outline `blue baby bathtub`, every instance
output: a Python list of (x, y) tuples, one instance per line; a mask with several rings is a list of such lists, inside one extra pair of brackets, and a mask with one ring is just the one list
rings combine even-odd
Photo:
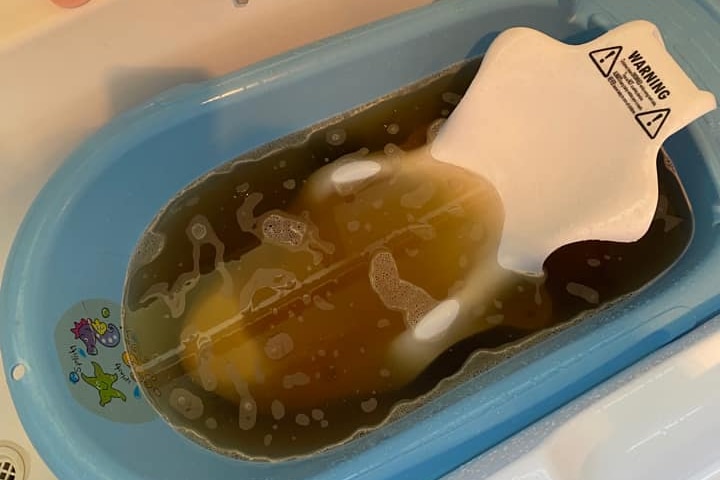
[[(229, 459), (210, 452), (180, 436), (151, 412), (133, 388), (122, 391), (124, 407), (110, 415), (105, 408), (118, 394), (97, 383), (92, 399), (76, 396), (73, 384), (115, 376), (114, 383), (132, 385), (119, 353), (102, 366), (69, 335), (67, 352), (58, 347), (66, 330), (79, 338), (87, 325), (74, 322), (85, 316), (109, 329), (96, 348), (112, 345), (127, 262), (137, 240), (154, 215), (176, 192), (198, 176), (248, 150), (369, 101), (469, 57), (481, 54), (499, 31), (512, 26), (532, 26), (560, 39), (583, 42), (620, 22), (643, 17), (659, 25), (669, 49), (699, 86), (720, 96), (720, 6), (711, 0), (605, 0), (601, 1), (539, 0), (443, 0), (427, 7), (332, 38), (213, 81), (174, 88), (145, 105), (117, 118), (72, 155), (50, 180), (33, 205), (16, 238), (7, 266), (0, 296), (0, 341), (12, 395), (23, 423), (36, 448), (59, 478), (126, 479), (340, 479), (437, 478), (719, 312), (720, 235), (716, 226), (720, 221), (720, 114), (714, 112), (672, 137), (666, 144), (695, 211), (695, 232), (687, 251), (667, 273), (639, 293), (587, 319), (456, 388), (406, 416), (355, 441), (310, 458), (274, 463), (256, 463)], [(82, 379), (72, 365), (92, 366), (93, 377)], [(14, 366), (25, 366), (25, 376), (12, 380)]]

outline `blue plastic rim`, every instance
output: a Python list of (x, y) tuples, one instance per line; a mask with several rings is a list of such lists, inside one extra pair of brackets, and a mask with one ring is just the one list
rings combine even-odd
[(157, 211), (182, 187), (203, 173), (245, 151), (369, 101), (484, 50), (497, 32), (511, 26), (531, 26), (559, 38), (637, 18), (645, 18), (659, 25), (669, 49), (700, 87), (720, 95), (719, 7), (710, 0), (685, 1), (613, 0), (574, 2), (566, 0), (444, 0), (429, 6), (328, 40), (214, 81), (175, 89), (146, 105), (118, 118), (77, 151), (50, 180), (33, 205), (18, 234), (6, 268), (0, 300), (1, 347), (9, 378), (13, 365), (25, 364), (27, 372), (20, 382), (9, 379), (11, 392), (26, 430), (43, 457), (59, 478), (137, 479), (162, 478), (301, 478), (305, 479), (418, 478), (438, 477), (720, 311), (715, 275), (720, 265), (720, 239), (714, 226), (720, 219), (720, 113), (713, 113), (671, 138), (666, 147), (677, 167), (694, 209), (697, 227), (689, 249), (669, 273), (627, 301), (590, 318), (441, 397), (400, 420), (340, 448), (301, 461), (261, 464), (233, 460), (211, 453), (176, 434), (160, 420), (138, 425), (113, 423), (87, 411), (72, 399), (57, 361), (51, 332), (64, 312), (79, 299), (104, 298), (120, 301), (126, 265), (136, 240)]

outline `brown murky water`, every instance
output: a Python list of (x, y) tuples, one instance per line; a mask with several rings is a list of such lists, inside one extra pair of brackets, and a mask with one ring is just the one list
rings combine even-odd
[(124, 301), (125, 334), (147, 396), (172, 424), (196, 440), (233, 456), (256, 459), (277, 459), (308, 454), (339, 443), (397, 416), (396, 406), (402, 403), (404, 412), (443, 392), (450, 377), (469, 378), (497, 363), (496, 357), (465, 363), (477, 351), (513, 353), (521, 341), (536, 337), (640, 288), (670, 266), (688, 244), (693, 229), (690, 209), (670, 164), (659, 158), (660, 200), (650, 231), (636, 243), (583, 242), (562, 248), (547, 259), (545, 282), (501, 271), (494, 260), (502, 224), (502, 205), (491, 186), (466, 172), (431, 160), (424, 147), (471, 81), (479, 63), (475, 60), (337, 119), (245, 155), (192, 185), (169, 204), (142, 239), (129, 270)]

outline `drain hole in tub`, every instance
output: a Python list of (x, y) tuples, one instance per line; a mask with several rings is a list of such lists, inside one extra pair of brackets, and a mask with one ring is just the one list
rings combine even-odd
[(24, 364), (18, 364), (14, 366), (13, 366), (11, 370), (11, 376), (13, 380), (18, 381), (22, 380), (24, 377), (26, 373), (26, 368)]

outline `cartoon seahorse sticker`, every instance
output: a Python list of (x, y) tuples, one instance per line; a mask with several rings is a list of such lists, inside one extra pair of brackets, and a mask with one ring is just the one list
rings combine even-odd
[(103, 407), (112, 401), (113, 398), (118, 398), (124, 402), (127, 400), (125, 394), (113, 387), (118, 378), (116, 374), (107, 374), (100, 365), (93, 361), (92, 363), (94, 372), (94, 376), (88, 376), (83, 373), (81, 373), (82, 380), (89, 385), (98, 390), (99, 396), (99, 403)]
[(114, 324), (104, 322), (96, 318), (92, 321), (88, 318), (81, 318), (79, 322), (75, 321), (74, 327), (69, 330), (74, 334), (74, 339), (80, 339), (85, 345), (87, 353), (94, 356), (98, 354), (98, 349), (97, 344), (98, 342), (104, 346), (110, 348), (117, 346), (120, 342), (120, 331)]
[(95, 332), (86, 318), (82, 318), (79, 322), (74, 322), (74, 326), (71, 330), (75, 337), (75, 339), (80, 339), (85, 344), (86, 350), (89, 355), (97, 355), (98, 351), (96, 344)]

